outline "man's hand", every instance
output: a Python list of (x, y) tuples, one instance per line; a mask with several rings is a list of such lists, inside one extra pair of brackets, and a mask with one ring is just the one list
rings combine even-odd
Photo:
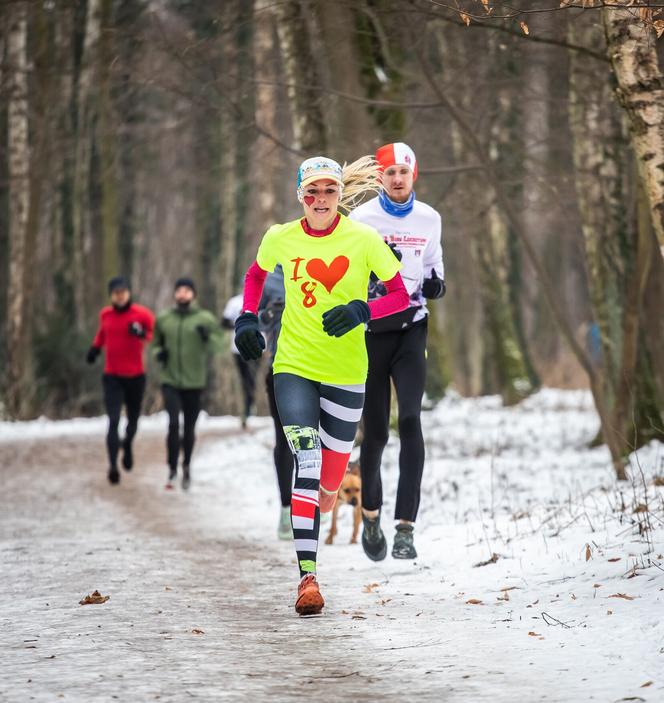
[(145, 338), (146, 334), (146, 330), (140, 322), (136, 321), (129, 323), (128, 328), (129, 334), (136, 337), (141, 338)]
[(425, 278), (422, 285), (422, 293), (426, 299), (436, 299), (441, 298), (445, 295), (446, 289), (445, 284), (443, 279), (438, 278), (435, 269), (431, 268), (431, 278)]
[(166, 348), (162, 348), (156, 353), (155, 358), (160, 364), (165, 367), (168, 361), (169, 353)]
[(86, 356), (86, 362), (91, 365), (94, 364), (97, 358), (101, 352), (100, 348), (92, 346), (88, 350)]
[(210, 336), (210, 332), (208, 328), (201, 324), (195, 327), (195, 328), (201, 339), (206, 344), (209, 340)]

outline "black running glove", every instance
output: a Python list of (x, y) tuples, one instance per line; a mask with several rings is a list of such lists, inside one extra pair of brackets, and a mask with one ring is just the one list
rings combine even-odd
[(146, 334), (145, 329), (140, 322), (136, 321), (129, 323), (128, 328), (129, 334), (136, 337), (141, 338), (145, 338)]
[(245, 312), (238, 317), (235, 322), (235, 344), (243, 359), (246, 361), (259, 359), (265, 347), (265, 340), (259, 330), (258, 316), (250, 312)]
[(91, 365), (94, 364), (101, 351), (100, 348), (94, 347), (96, 346), (91, 346), (88, 350), (86, 355), (86, 359), (87, 363)]
[(156, 360), (165, 367), (167, 363), (169, 355), (168, 349), (162, 347), (155, 355)]
[(210, 332), (208, 328), (201, 324), (196, 326), (195, 328), (201, 339), (205, 343), (207, 343), (210, 337)]
[(337, 306), (323, 313), (323, 329), (329, 336), (340, 337), (347, 333), (359, 325), (368, 322), (370, 318), (370, 310), (368, 305), (365, 301), (357, 300), (352, 300), (347, 304)]
[(438, 277), (433, 267), (431, 270), (431, 278), (425, 278), (422, 285), (422, 292), (425, 298), (430, 299), (436, 299), (441, 298), (445, 295), (446, 289), (444, 280), (439, 278)]

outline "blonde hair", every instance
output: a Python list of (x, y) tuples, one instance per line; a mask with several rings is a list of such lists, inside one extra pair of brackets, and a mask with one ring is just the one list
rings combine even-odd
[(367, 155), (361, 157), (349, 164), (345, 163), (342, 168), (343, 190), (339, 202), (339, 206), (348, 212), (356, 207), (366, 194), (381, 191), (381, 169), (379, 164), (373, 156)]

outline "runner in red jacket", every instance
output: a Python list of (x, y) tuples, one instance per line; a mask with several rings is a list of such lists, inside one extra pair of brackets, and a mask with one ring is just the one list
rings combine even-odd
[(152, 339), (154, 323), (154, 315), (149, 309), (132, 302), (130, 282), (124, 277), (115, 277), (107, 284), (112, 305), (103, 308), (100, 313), (98, 330), (86, 357), (88, 364), (93, 364), (103, 348), (105, 349), (105, 361), (103, 377), (104, 400), (109, 420), (107, 443), (109, 462), (108, 478), (111, 484), (118, 484), (120, 477), (117, 466), (117, 457), (120, 444), (118, 433), (118, 427), (122, 405), (126, 405), (127, 423), (126, 434), (122, 443), (124, 468), (128, 471), (133, 468), (132, 441), (136, 433), (145, 386), (145, 370), (143, 356), (144, 345)]

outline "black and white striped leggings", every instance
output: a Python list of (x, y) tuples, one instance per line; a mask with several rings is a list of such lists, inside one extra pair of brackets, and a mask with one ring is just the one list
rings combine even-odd
[(361, 417), (364, 400), (364, 384), (352, 385), (334, 385), (317, 382), (289, 373), (275, 373), (274, 378), (275, 395), (280, 418), (294, 458), (294, 477), (291, 507), (291, 515), (295, 544), (301, 576), (307, 573), (315, 573), (319, 530), (319, 489), (336, 494), (347, 467), (358, 423)]

